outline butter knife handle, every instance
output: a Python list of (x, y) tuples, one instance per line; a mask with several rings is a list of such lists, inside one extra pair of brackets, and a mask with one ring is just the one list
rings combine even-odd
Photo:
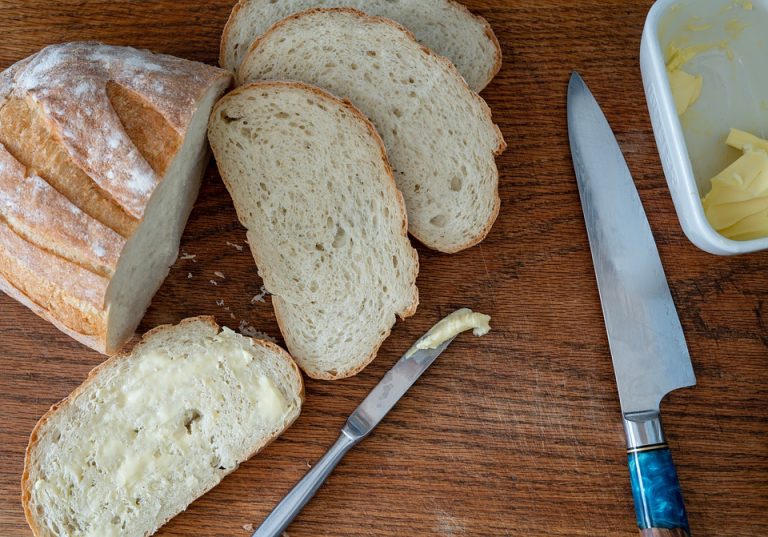
[(346, 453), (359, 441), (352, 438), (343, 432), (338, 440), (294, 487), (272, 511), (257, 530), (253, 533), (251, 537), (280, 537), (296, 516), (314, 495)]
[(637, 522), (642, 537), (690, 537), (690, 531), (679, 481), (669, 448), (663, 434), (659, 413), (653, 412), (625, 418), (625, 430), (627, 434), (628, 450), (628, 463)]

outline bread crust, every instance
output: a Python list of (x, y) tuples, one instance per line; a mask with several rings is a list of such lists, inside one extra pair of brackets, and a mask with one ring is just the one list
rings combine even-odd
[[(201, 322), (216, 330), (217, 334), (221, 332), (221, 328), (212, 316), (199, 316), (182, 320), (176, 325), (167, 324), (158, 326), (146, 332), (131, 350), (122, 352), (108, 359), (91, 370), (85, 380), (65, 398), (52, 406), (38, 421), (33, 429), (25, 452), (24, 467), (21, 482), (21, 500), (26, 520), (36, 537), (43, 537), (30, 506), (31, 493), (30, 472), (32, 453), (37, 445), (39, 431), (56, 413), (60, 409), (64, 407), (86, 390), (95, 380), (101, 371), (121, 361), (129, 359), (155, 336), (169, 330), (187, 325)], [(292, 358), (284, 349), (270, 342), (243, 336), (250, 340), (253, 345), (258, 345), (269, 349), (286, 361), (290, 366), (300, 390), (299, 395), (301, 406), (305, 400), (305, 391), (303, 379), (300, 370)], [(268, 439), (244, 459), (248, 460), (278, 437), (280, 433)], [(295, 419), (285, 426), (285, 430), (298, 419), (298, 413)], [(228, 475), (238, 468), (234, 467), (223, 475)], [(168, 522), (176, 513), (164, 521), (161, 526)]]
[[(296, 13), (276, 23), (254, 41), (240, 66), (246, 65), (251, 55), (257, 54), (257, 50), (262, 43), (278, 30), (296, 20), (322, 13), (342, 13), (354, 16), (365, 22), (380, 23), (387, 25), (404, 34), (406, 38), (421, 49), (423, 53), (432, 58), (453, 74), (469, 95), (481, 108), (486, 119), (493, 127), (497, 143), (492, 153), (493, 157), (498, 157), (506, 150), (507, 145), (499, 128), (493, 121), (491, 109), (480, 95), (473, 91), (450, 60), (434, 52), (418, 42), (412, 32), (396, 22), (380, 16), (370, 16), (354, 8), (314, 8)], [(500, 211), (500, 198), (498, 189), (499, 175), (497, 167), (493, 191), (493, 210), (483, 227), (472, 237), (464, 243), (452, 248), (438, 248), (426, 237), (420, 235), (411, 230), (411, 234), (427, 247), (446, 253), (452, 254), (472, 247), (483, 241), (490, 232)], [(236, 74), (236, 81), (239, 86), (243, 81), (240, 68)]]
[[(125, 47), (111, 47), (95, 43), (71, 43), (49, 47), (15, 64), (0, 74), (0, 109), (19, 101), (28, 104), (40, 128), (46, 130), (66, 157), (66, 165), (87, 177), (97, 168), (107, 176), (128, 161), (113, 163), (100, 151), (106, 147), (128, 145), (137, 151), (110, 104), (106, 89), (115, 76), (125, 78), (127, 72), (141, 72), (150, 81), (158, 79), (163, 89), (151, 89), (140, 84), (127, 90), (160, 115), (171, 131), (183, 138), (201, 101), (211, 87), (231, 78), (228, 72), (203, 64)], [(41, 177), (35, 179), (54, 203), (47, 202), (35, 188), (29, 187), (8, 197), (15, 204), (8, 212), (25, 226), (24, 214), (30, 214), (29, 221), (44, 209), (45, 222), (36, 224), (33, 235), (21, 234), (12, 220), (8, 220), (8, 228), (31, 253), (24, 269), (39, 275), (44, 274), (43, 258), (62, 267), (61, 278), (45, 282), (72, 296), (74, 304), (90, 304), (100, 312), (97, 326), (93, 326), (94, 313), (69, 304), (68, 310), (34, 300), (35, 293), (42, 294), (42, 289), (25, 287), (24, 275), (12, 271), (2, 274), (2, 268), (17, 261), (0, 254), (0, 288), (71, 337), (101, 353), (112, 354), (120, 349), (107, 347), (109, 338), (105, 287), (95, 299), (92, 295), (97, 288), (81, 292), (80, 277), (86, 271), (109, 281), (115, 272), (126, 241), (143, 219), (143, 212), (154, 188), (145, 195), (136, 194), (130, 229), (116, 229), (106, 223), (105, 216), (82, 209), (82, 201), (59, 193), (42, 171), (37, 170)], [(33, 156), (17, 154), (24, 140), (15, 140), (17, 155), (0, 140), (0, 172), (10, 180), (0, 182), (0, 192), (32, 179), (24, 177), (37, 167)], [(89, 114), (80, 113), (85, 109), (96, 109), (115, 130), (115, 141), (98, 139), (100, 132), (77, 131), (80, 125), (68, 134), (63, 126)], [(87, 185), (118, 212), (116, 191), (106, 190), (95, 183)], [(5, 126), (19, 123), (17, 130), (25, 132), (27, 118), (10, 115)], [(172, 145), (158, 157), (168, 162), (175, 157), (179, 148)], [(154, 96), (152, 92), (165, 92), (178, 98), (178, 102), (163, 96)], [(48, 101), (55, 102), (55, 106), (42, 108)], [(156, 76), (157, 68), (168, 71)], [(137, 159), (149, 166), (143, 156)], [(0, 223), (5, 221), (0, 210)]]
[(220, 39), (219, 66), (225, 69), (226, 59), (226, 52), (230, 38), (231, 33), (238, 15), (244, 5), (249, 0), (238, 0), (236, 4), (234, 5), (225, 25)]
[(500, 71), (502, 64), (502, 52), (500, 44), (497, 37), (490, 24), (484, 17), (473, 13), (463, 4), (455, 0), (447, 0), (454, 8), (465, 13), (470, 17), (474, 19), (483, 26), (485, 35), (489, 38), (494, 49), (494, 63), (491, 69), (487, 74), (482, 88), (477, 91), (477, 93), (485, 89)]
[[(316, 86), (296, 81), (261, 81), (238, 87), (218, 102), (214, 108), (211, 117), (212, 122), (222, 106), (226, 105), (227, 100), (251, 89), (288, 87), (295, 88), (310, 92), (320, 99), (328, 101), (342, 107), (363, 123), (377, 146), (388, 177), (388, 185), (395, 194), (398, 209), (403, 216), (400, 232), (402, 237), (407, 239), (408, 233), (407, 213), (403, 196), (397, 187), (383, 141), (372, 122), (349, 100), (340, 98)], [(374, 360), (381, 345), (391, 332), (391, 327), (375, 345), (371, 353), (352, 370), (334, 375), (326, 372), (302, 368), (310, 378), (322, 380), (338, 380), (356, 375)], [(419, 293), (415, 283), (419, 270), (419, 261), (418, 254), (414, 248), (410, 248), (413, 261), (413, 270), (410, 277), (413, 282), (413, 295), (408, 308), (396, 313), (402, 320), (415, 314), (419, 303)], [(273, 307), (280, 331), (284, 335), (288, 332), (285, 318), (281, 311), (280, 296), (273, 295)], [(253, 247), (251, 251), (257, 267), (263, 266), (263, 260)], [(245, 209), (235, 197), (232, 198), (238, 214), (244, 214)], [(230, 188), (231, 182), (224, 171), (220, 169), (220, 174), (225, 185)], [(290, 345), (286, 342), (290, 350)]]
[[(493, 64), (490, 70), (486, 75), (481, 87), (477, 91), (482, 91), (493, 80), (500, 70), (502, 65), (502, 52), (500, 44), (497, 37), (488, 21), (482, 16), (472, 13), (466, 6), (455, 0), (446, 0), (447, 5), (466, 16), (478, 22), (483, 28), (485, 36), (488, 38), (494, 50), (493, 55)], [(238, 17), (240, 13), (252, 0), (239, 0), (234, 6), (226, 23), (220, 41), (219, 65), (223, 67), (228, 63), (226, 58), (232, 33)], [(339, 9), (337, 8), (312, 8), (315, 9)]]

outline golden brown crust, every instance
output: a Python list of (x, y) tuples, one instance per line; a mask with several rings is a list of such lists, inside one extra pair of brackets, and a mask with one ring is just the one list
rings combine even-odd
[[(342, 13), (355, 16), (366, 22), (379, 23), (387, 25), (404, 34), (410, 41), (452, 74), (467, 92), (480, 106), (486, 119), (493, 127), (497, 142), (497, 146), (493, 151), (493, 156), (498, 156), (503, 153), (507, 146), (499, 127), (493, 123), (492, 114), (490, 108), (482, 97), (472, 90), (451, 61), (428, 48), (417, 41), (413, 33), (398, 23), (384, 17), (367, 15), (363, 12), (353, 8), (314, 8), (295, 13), (276, 23), (254, 41), (245, 56), (236, 74), (236, 78), (238, 85), (243, 83), (241, 68), (247, 64), (250, 56), (256, 54), (260, 45), (274, 33), (284, 26), (289, 25), (292, 21), (322, 13)], [(490, 231), (498, 215), (500, 208), (500, 199), (498, 191), (498, 181), (499, 175), (497, 168), (494, 189), (494, 210), (481, 230), (473, 237), (466, 242), (454, 248), (438, 248), (426, 238), (411, 230), (411, 234), (427, 247), (447, 253), (456, 253), (476, 245), (484, 240)]]
[[(220, 100), (215, 106), (211, 115), (211, 122), (213, 122), (221, 107), (226, 105), (230, 99), (249, 90), (261, 88), (277, 88), (282, 87), (295, 88), (310, 92), (319, 98), (335, 104), (343, 108), (364, 124), (374, 142), (378, 147), (382, 161), (385, 167), (388, 179), (388, 185), (394, 194), (400, 211), (403, 216), (403, 224), (401, 230), (401, 236), (407, 239), (408, 233), (407, 213), (403, 196), (397, 187), (384, 144), (373, 123), (352, 103), (348, 100), (339, 98), (317, 86), (295, 81), (261, 81), (238, 87)], [(391, 332), (391, 327), (375, 346), (372, 353), (352, 371), (335, 375), (302, 367), (305, 373), (312, 378), (323, 380), (338, 380), (356, 375), (375, 359), (380, 347)], [(412, 316), (416, 312), (419, 302), (418, 289), (415, 284), (419, 269), (419, 260), (417, 251), (411, 246), (410, 250), (414, 260), (414, 269), (412, 273), (413, 289), (413, 296), (408, 308), (395, 314), (402, 319)], [(279, 296), (273, 296), (273, 306), (280, 331), (285, 336), (287, 332), (280, 304), (281, 300)], [(262, 267), (266, 265), (259, 257), (259, 252), (250, 248), (257, 267)], [(231, 182), (224, 171), (220, 169), (220, 174), (224, 183), (231, 192)], [(240, 201), (232, 197), (238, 214), (245, 214), (245, 207), (240, 206)], [(290, 344), (286, 339), (286, 345), (290, 348)]]
[(105, 346), (105, 338), (101, 334), (94, 335), (90, 335), (79, 332), (62, 323), (57, 317), (52, 316), (48, 310), (42, 307), (0, 275), (0, 290), (26, 307), (41, 318), (49, 322), (60, 331), (82, 344), (102, 354), (110, 354)]
[[(41, 537), (40, 530), (30, 508), (31, 489), (30, 476), (31, 461), (32, 453), (37, 444), (40, 430), (55, 413), (87, 389), (101, 371), (123, 360), (129, 359), (155, 336), (169, 329), (177, 328), (188, 324), (203, 323), (214, 329), (217, 334), (221, 332), (221, 328), (216, 322), (214, 316), (199, 316), (182, 320), (176, 325), (160, 325), (146, 332), (131, 350), (123, 352), (108, 359), (90, 371), (85, 381), (60, 402), (54, 404), (38, 421), (33, 429), (25, 452), (24, 467), (21, 483), (22, 497), (22, 505), (26, 519), (35, 537)], [(252, 344), (268, 348), (290, 364), (300, 389), (300, 410), (305, 398), (304, 384), (300, 370), (292, 358), (284, 349), (270, 342), (243, 336), (251, 340)], [(260, 451), (279, 436), (278, 434), (268, 440), (254, 450), (246, 459), (247, 460)], [(299, 417), (300, 411), (296, 416), (283, 430), (287, 429)], [(233, 468), (227, 475), (237, 468)]]
[[(132, 201), (121, 208), (117, 191), (98, 185), (94, 175), (131, 177), (136, 170), (128, 169), (128, 162), (137, 162), (159, 181), (178, 152), (195, 111), (208, 90), (230, 76), (226, 71), (198, 63), (123, 47), (113, 47), (92, 43), (71, 43), (49, 47), (0, 73), (0, 201), (0, 223), (7, 228), (0, 236), (0, 287), (71, 337), (100, 352), (113, 353), (118, 349), (108, 348), (106, 290), (127, 240), (137, 228), (154, 187), (145, 193), (138, 191), (126, 194)], [(132, 216), (123, 210), (128, 206), (134, 207)], [(129, 160), (114, 157), (131, 153)]]
[(81, 210), (49, 184), (46, 180), (32, 172), (5, 150), (4, 146), (0, 143), (0, 197), (2, 204), (0, 218), (19, 235), (42, 250), (67, 260), (101, 276), (112, 277), (126, 239)]

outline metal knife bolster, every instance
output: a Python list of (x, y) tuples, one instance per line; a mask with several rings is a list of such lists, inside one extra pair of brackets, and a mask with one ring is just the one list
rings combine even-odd
[(646, 448), (666, 446), (666, 439), (664, 434), (659, 411), (648, 411), (648, 412), (625, 414), (623, 422), (628, 450), (636, 450)]

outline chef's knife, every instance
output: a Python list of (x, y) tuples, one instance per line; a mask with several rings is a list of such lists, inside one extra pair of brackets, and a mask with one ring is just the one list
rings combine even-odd
[(643, 536), (691, 536), (677, 474), (664, 436), (660, 419), (660, 401), (674, 389), (696, 385), (696, 381), (682, 330), (649, 225), (631, 175), (615, 137), (599, 106), (580, 76), (574, 72), (568, 87), (568, 125), (571, 151), (581, 199), (617, 383), (628, 447), (628, 463), (638, 525)]
[(423, 373), (450, 344), (455, 338), (454, 335), (433, 349), (409, 351), (393, 366), (350, 416), (345, 424), (337, 441), (274, 509), (257, 530), (253, 533), (251, 537), (280, 537), (291, 522), (314, 495), (346, 453), (370, 433)]

